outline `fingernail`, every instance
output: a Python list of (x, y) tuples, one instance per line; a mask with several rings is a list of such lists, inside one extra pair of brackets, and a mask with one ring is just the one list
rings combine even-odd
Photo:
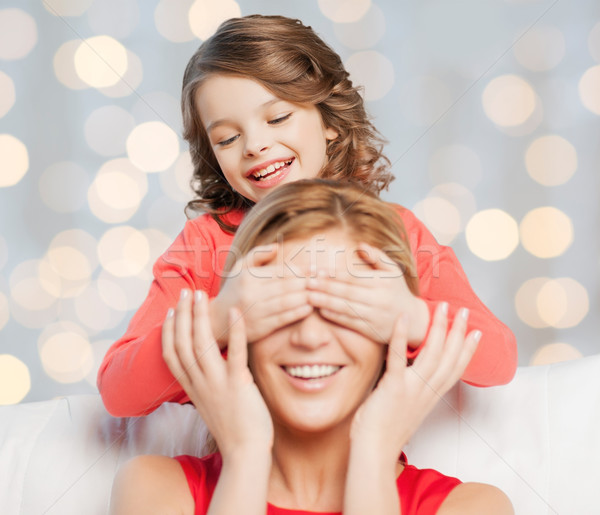
[(443, 315), (447, 315), (448, 311), (448, 303), (446, 302), (442, 302), (440, 308), (441, 312)]
[(190, 292), (189, 290), (184, 288), (184, 289), (181, 290), (180, 295), (180, 299), (183, 300), (187, 298), (188, 298)]
[(480, 340), (482, 335), (481, 331), (477, 330), (476, 330), (473, 336), (474, 339), (477, 344)]
[(173, 317), (174, 315), (174, 310), (173, 308), (169, 308), (167, 312), (166, 318), (168, 319)]
[(466, 321), (468, 319), (469, 315), (469, 310), (470, 309), (462, 307), (460, 311), (460, 317), (464, 320)]
[(203, 300), (204, 292), (201, 290), (195, 290), (194, 296), (195, 298), (195, 302), (201, 302), (202, 298)]

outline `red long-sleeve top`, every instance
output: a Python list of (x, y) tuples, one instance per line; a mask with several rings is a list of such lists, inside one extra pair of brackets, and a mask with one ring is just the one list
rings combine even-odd
[[(189, 399), (169, 370), (162, 357), (161, 334), (162, 325), (168, 309), (176, 306), (183, 288), (206, 291), (211, 299), (217, 295), (226, 258), (234, 236), (222, 230), (210, 215), (205, 214), (186, 223), (183, 230), (167, 250), (156, 262), (153, 268), (154, 278), (147, 297), (132, 319), (125, 334), (110, 347), (99, 369), (97, 384), (107, 410), (114, 416), (139, 416), (148, 414), (165, 402), (186, 403)], [(461, 307), (470, 308), (468, 330), (478, 329), (483, 333), (477, 349), (461, 380), (478, 387), (505, 384), (511, 380), (516, 370), (517, 362), (516, 342), (513, 333), (493, 315), (474, 293), (462, 268), (451, 248), (439, 245), (433, 236), (410, 210), (395, 205), (403, 221), (416, 264), (421, 298), (428, 304), (431, 320), (436, 305), (441, 301), (448, 301), (450, 318)], [(244, 216), (244, 212), (233, 212), (226, 216), (226, 222), (238, 225)]]

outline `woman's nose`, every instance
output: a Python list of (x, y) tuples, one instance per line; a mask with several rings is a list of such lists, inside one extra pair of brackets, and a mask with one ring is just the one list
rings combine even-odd
[(330, 325), (326, 320), (321, 317), (316, 309), (310, 315), (296, 323), (291, 335), (291, 343), (296, 346), (304, 347), (307, 349), (317, 348), (330, 342), (332, 337)]

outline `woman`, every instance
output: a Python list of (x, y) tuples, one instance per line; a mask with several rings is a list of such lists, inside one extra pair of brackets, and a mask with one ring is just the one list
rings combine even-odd
[[(305, 513), (450, 514), (513, 514), (511, 503), (496, 487), (475, 483), (464, 483), (431, 470), (419, 470), (407, 463), (401, 450), (437, 401), (460, 377), (476, 348), (480, 335), (476, 330), (465, 336), (468, 310), (460, 310), (447, 333), (447, 304), (438, 304), (425, 346), (410, 368), (406, 366), (407, 321), (399, 318), (388, 345), (383, 345), (361, 333), (330, 321), (316, 309), (304, 318), (284, 326), (248, 345), (241, 312), (231, 310), (227, 361), (223, 360), (211, 329), (207, 295), (197, 294), (193, 300), (189, 290), (163, 324), (164, 359), (208, 425), (219, 451), (203, 458), (137, 457), (118, 473), (113, 492), (112, 513), (281, 514)], [(410, 291), (419, 293), (410, 251), (396, 213), (373, 195), (349, 185), (315, 180), (283, 185), (256, 206), (246, 218), (237, 232), (226, 267), (230, 277), (239, 273), (245, 254), (262, 246), (276, 243), (280, 276), (301, 277), (309, 283), (322, 273), (343, 281), (352, 278), (371, 280), (373, 268), (385, 269), (389, 278), (403, 276)], [(264, 277), (265, 288), (272, 279)]]

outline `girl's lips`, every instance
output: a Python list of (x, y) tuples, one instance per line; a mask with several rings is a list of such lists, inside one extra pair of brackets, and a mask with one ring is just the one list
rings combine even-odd
[(264, 176), (257, 180), (252, 174), (248, 175), (248, 180), (250, 180), (253, 185), (259, 188), (271, 188), (277, 185), (284, 180), (291, 170), (291, 166), (292, 166), (296, 158), (293, 158), (290, 163), (283, 166)]

